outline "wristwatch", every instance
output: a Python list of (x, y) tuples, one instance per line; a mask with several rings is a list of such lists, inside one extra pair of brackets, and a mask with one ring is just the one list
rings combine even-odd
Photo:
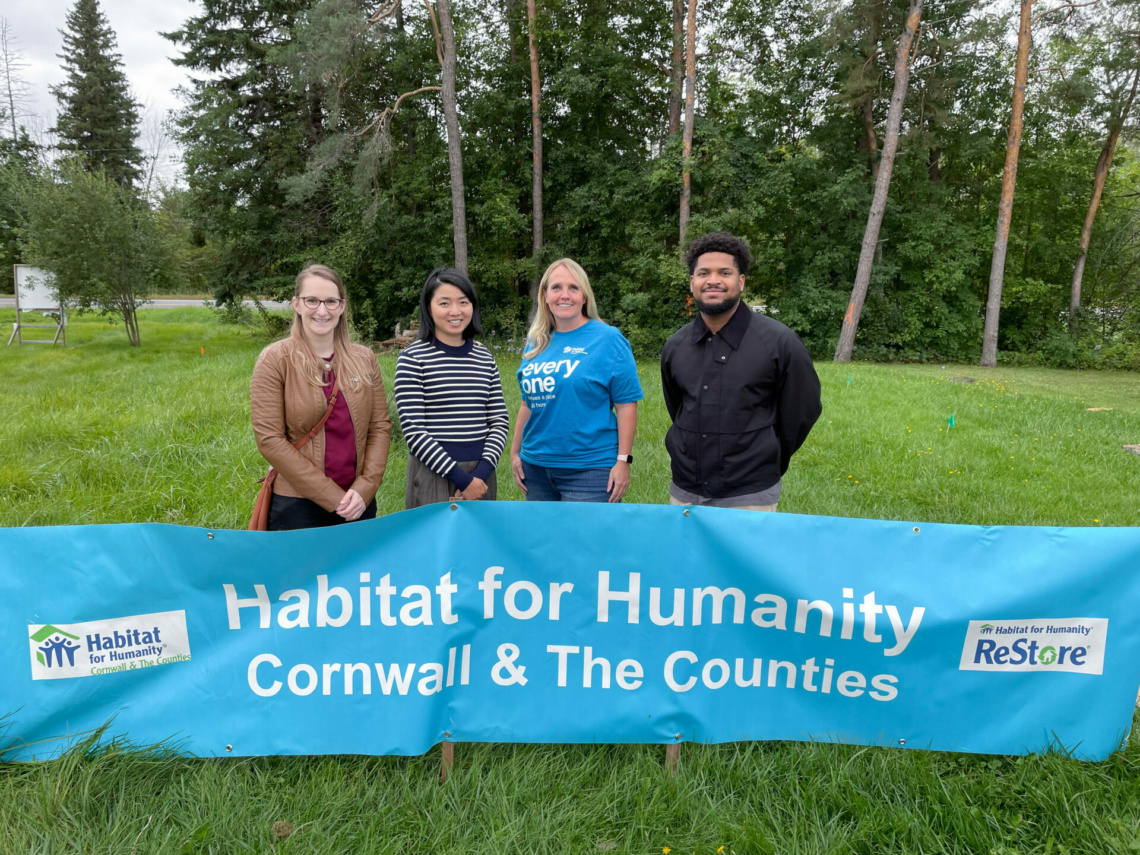
[(624, 462), (628, 464), (632, 464), (633, 460), (633, 454), (617, 454), (617, 462)]

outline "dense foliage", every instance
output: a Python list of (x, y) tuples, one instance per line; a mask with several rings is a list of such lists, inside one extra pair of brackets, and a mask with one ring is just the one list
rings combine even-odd
[[(283, 291), (303, 261), (319, 258), (345, 272), (362, 334), (378, 339), (413, 314), (423, 275), (454, 258), (446, 140), (439, 92), (423, 91), (395, 104), (400, 95), (440, 84), (432, 22), (424, 5), (407, 3), (371, 24), (376, 4), (355, 0), (201, 0), (201, 10), (171, 37), (196, 78), (179, 121), (187, 156), (188, 215), (196, 242), (211, 247), (218, 297)], [(691, 235), (724, 227), (749, 239), (757, 261), (748, 279), (750, 298), (777, 311), (819, 357), (832, 352), (854, 278), (906, 5), (898, 0), (701, 0)], [(604, 317), (619, 324), (642, 353), (652, 352), (688, 317), (677, 227), (681, 174), (681, 134), (667, 131), (673, 4), (664, 0), (539, 0), (537, 26), (544, 141), (545, 261), (572, 255), (590, 271)], [(931, 0), (923, 13), (881, 242), (857, 341), (856, 357), (971, 360), (977, 357), (1008, 120), (1012, 75), (1011, 8), (962, 0)], [(1057, 364), (1093, 364), (1108, 352), (1125, 365), (1140, 333), (1138, 164), (1128, 125), (1111, 170), (1085, 272), (1083, 339), (1073, 342), (1066, 332), (1070, 280), (1105, 129), (1106, 81), (1140, 60), (1126, 5), (1111, 3), (1116, 19), (1085, 9), (1048, 16), (1037, 25), (1003, 302), (1000, 348)], [(515, 336), (524, 328), (531, 280), (531, 130), (526, 5), (522, 0), (455, 1), (460, 106), (471, 272), (481, 291), (489, 330)]]
[(23, 210), (18, 200), (21, 187), (38, 173), (37, 148), (32, 142), (22, 127), (16, 139), (0, 138), (0, 270), (9, 272), (14, 264), (23, 263), (19, 242), (19, 228), (23, 218)]

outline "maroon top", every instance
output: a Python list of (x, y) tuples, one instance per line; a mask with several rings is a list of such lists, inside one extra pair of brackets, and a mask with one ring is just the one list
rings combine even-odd
[[(348, 490), (356, 479), (356, 447), (353, 423), (350, 412), (343, 395), (338, 395), (337, 401), (324, 427), (325, 443), (324, 470), (327, 476), (343, 489)], [(330, 397), (334, 373), (330, 371), (329, 382), (323, 389), (327, 401)], [(327, 357), (325, 361), (331, 361), (332, 357)]]

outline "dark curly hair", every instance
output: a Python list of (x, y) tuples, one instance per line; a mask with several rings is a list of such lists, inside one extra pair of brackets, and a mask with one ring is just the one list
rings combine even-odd
[(693, 275), (698, 259), (704, 254), (712, 252), (721, 252), (734, 256), (739, 275), (747, 275), (751, 262), (751, 254), (748, 245), (741, 239), (727, 232), (714, 232), (693, 240), (686, 255), (686, 261), (690, 275)]

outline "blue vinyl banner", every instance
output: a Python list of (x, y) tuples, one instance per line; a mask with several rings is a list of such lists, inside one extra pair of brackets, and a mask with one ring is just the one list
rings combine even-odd
[(214, 531), (156, 524), (0, 529), (0, 756), (8, 760), (47, 759), (100, 726), (139, 745), (169, 741), (193, 755), (419, 754), (440, 741), (650, 743), (800, 740), (1006, 754), (1061, 750), (1086, 759), (1105, 758), (1126, 738), (1140, 677), (1140, 529), (983, 527), (878, 521), (665, 506), (483, 502), (433, 506), (339, 528), (285, 533)]

